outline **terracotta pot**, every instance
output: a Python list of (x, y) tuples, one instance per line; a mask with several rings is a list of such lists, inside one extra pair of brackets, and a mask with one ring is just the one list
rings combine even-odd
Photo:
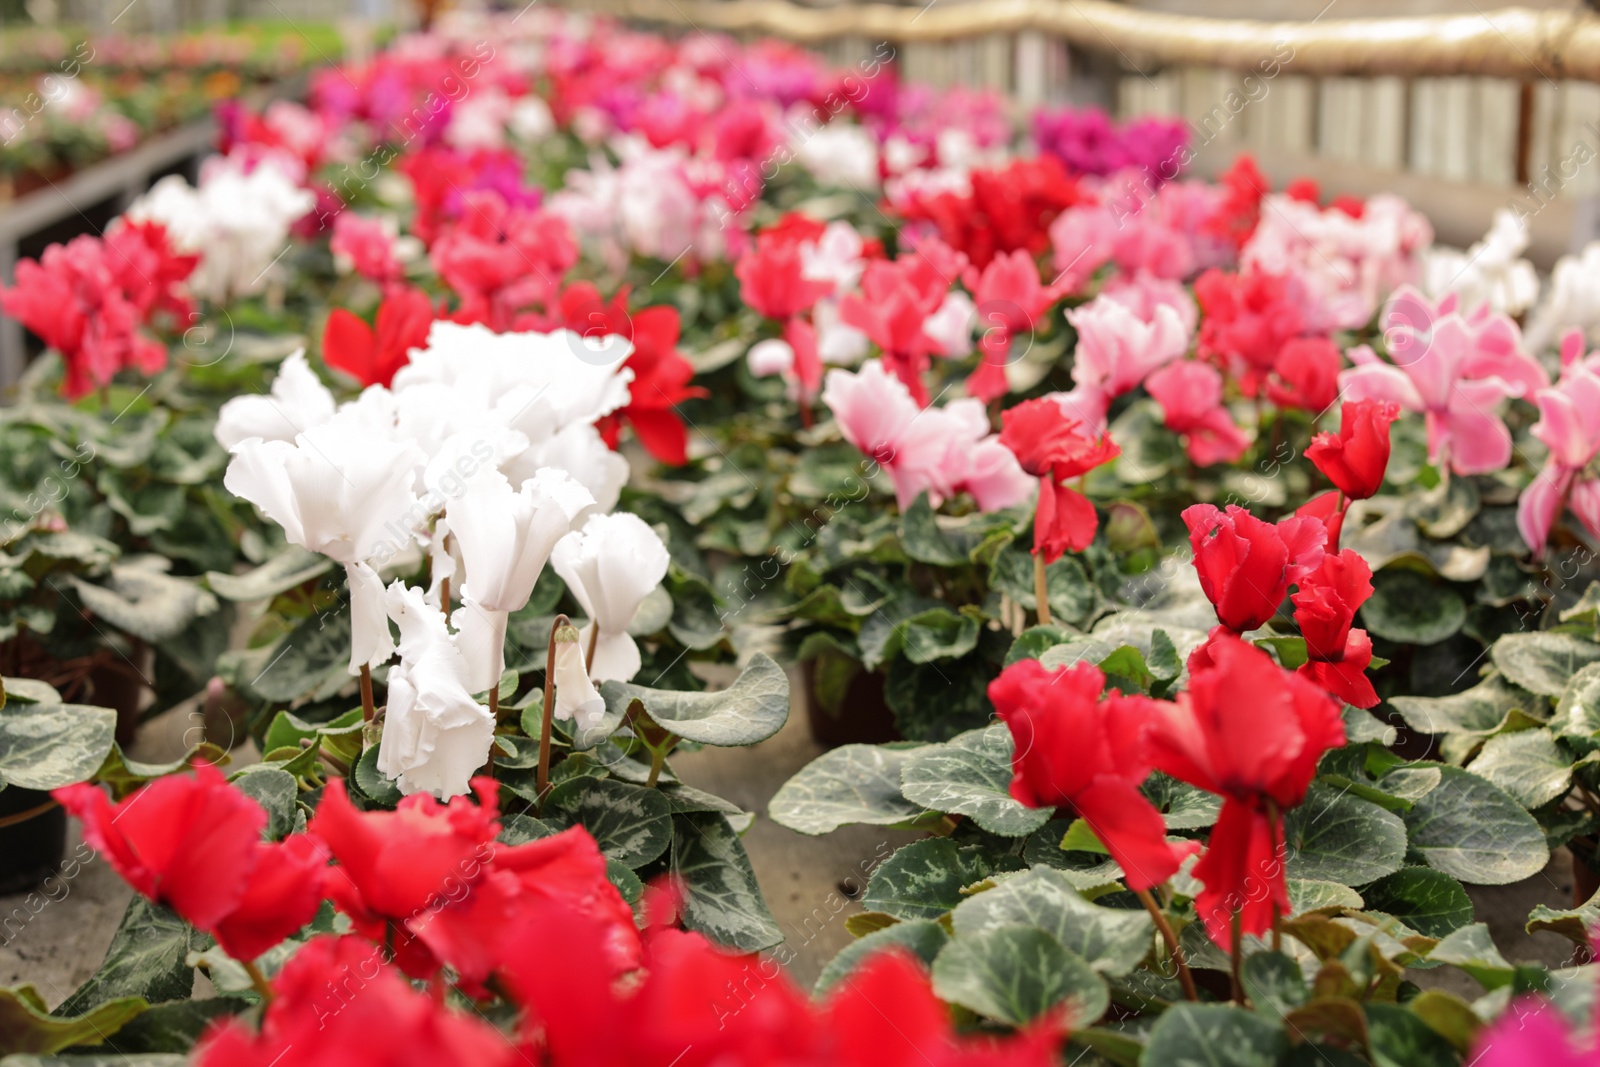
[[(60, 869), (65, 853), (68, 826), (66, 812), (58, 806), (16, 824), (0, 828), (0, 896), (33, 890), (47, 877)], [(0, 790), (0, 818), (25, 812), (50, 801), (49, 793), (12, 787)]]
[(89, 691), (86, 702), (114, 709), (117, 714), (116, 740), (125, 750), (133, 744), (141, 724), (141, 710), (146, 687), (124, 664), (117, 667), (97, 666), (89, 674)]
[(828, 708), (817, 693), (817, 660), (809, 660), (804, 665), (807, 688), (807, 715), (812, 736), (818, 744), (831, 748), (853, 743), (880, 744), (903, 739), (896, 726), (894, 716), (885, 699), (885, 676), (880, 672), (857, 671), (850, 681), (840, 707), (836, 710)]

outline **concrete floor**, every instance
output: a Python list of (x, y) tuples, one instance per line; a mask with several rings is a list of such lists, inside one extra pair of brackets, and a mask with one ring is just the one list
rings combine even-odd
[[(843, 925), (848, 916), (863, 910), (849, 899), (864, 885), (865, 872), (915, 835), (872, 827), (852, 827), (821, 837), (806, 837), (778, 826), (765, 817), (767, 802), (784, 781), (823, 751), (810, 737), (803, 708), (796, 706), (787, 724), (774, 738), (748, 749), (710, 749), (673, 758), (672, 767), (683, 781), (725, 797), (760, 816), (743, 840), (769, 905), (787, 940), (775, 953), (798, 983), (809, 989), (825, 964), (853, 939)], [(103, 860), (85, 863), (56, 900), (41, 904), (43, 897), (0, 897), (0, 940), (0, 987), (31, 981), (52, 1006), (61, 1002), (99, 966), (131, 893)], [(1570, 856), (1560, 849), (1542, 875), (1515, 886), (1470, 888), (1479, 920), (1487, 923), (1507, 959), (1560, 965), (1570, 957), (1571, 944), (1554, 934), (1527, 935), (1522, 929), (1529, 911), (1537, 902), (1566, 907), (1571, 898)], [(180, 708), (147, 725), (132, 756), (150, 762), (174, 759), (184, 751), (183, 734), (194, 722), (186, 709)], [(1480, 992), (1471, 979), (1452, 970), (1412, 973), (1425, 986), (1445, 988), (1473, 999)], [(236, 751), (236, 760), (254, 756)]]

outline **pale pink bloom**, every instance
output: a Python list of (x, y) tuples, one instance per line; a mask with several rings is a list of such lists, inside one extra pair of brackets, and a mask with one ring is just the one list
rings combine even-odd
[(985, 512), (1010, 507), (1026, 499), (1035, 485), (991, 430), (982, 402), (970, 398), (957, 400), (945, 407), (919, 409), (906, 386), (875, 359), (864, 364), (858, 373), (835, 368), (827, 373), (821, 399), (831, 410), (844, 438), (881, 465), (893, 481), (900, 507), (909, 507), (921, 493), (927, 492), (933, 507), (966, 490)]
[[(1536, 555), (1542, 555), (1551, 528), (1560, 515), (1569, 492), (1577, 499), (1580, 495), (1573, 482), (1600, 450), (1600, 367), (1582, 356), (1583, 338), (1581, 331), (1572, 331), (1562, 342), (1563, 373), (1555, 387), (1539, 390), (1535, 398), (1542, 417), (1530, 432), (1549, 448), (1549, 462), (1524, 491), (1519, 501), (1518, 524), (1526, 542)], [(1586, 508), (1594, 490), (1585, 487), (1582, 494)]]
[(1091, 432), (1103, 432), (1111, 400), (1138, 387), (1152, 372), (1182, 355), (1190, 346), (1190, 335), (1176, 311), (1166, 303), (1155, 304), (1151, 320), (1146, 321), (1119, 299), (1103, 295), (1066, 314), (1078, 334), (1072, 374), (1077, 387), (1069, 393), (1059, 393), (1054, 396), (1068, 416), (1082, 422)]
[(1131, 276), (1117, 276), (1108, 280), (1101, 290), (1101, 296), (1122, 304), (1147, 323), (1154, 321), (1156, 308), (1164, 305), (1176, 312), (1187, 334), (1192, 337), (1198, 326), (1199, 311), (1188, 289), (1181, 283), (1140, 272)]
[(963, 290), (955, 289), (946, 295), (943, 302), (937, 311), (926, 319), (923, 325), (923, 332), (935, 342), (938, 352), (947, 358), (960, 359), (970, 355), (973, 349), (972, 333), (977, 314), (976, 305)]
[(1192, 461), (1199, 466), (1236, 461), (1249, 445), (1250, 436), (1235, 424), (1223, 403), (1223, 381), (1220, 372), (1209, 364), (1191, 360), (1169, 363), (1148, 377), (1144, 386), (1162, 407), (1166, 426), (1183, 437), (1186, 449)]
[(1356, 366), (1340, 373), (1340, 389), (1345, 400), (1372, 399), (1397, 403), (1406, 410), (1425, 414), (1430, 460), (1437, 464), (1448, 462), (1457, 474), (1487, 473), (1504, 468), (1511, 457), (1512, 436), (1496, 410), (1504, 399), (1525, 395), (1525, 386), (1492, 373), (1489, 369), (1499, 362), (1479, 350), (1471, 328), (1460, 315), (1448, 314), (1435, 323), (1425, 340), (1414, 332), (1401, 344), (1390, 343), (1398, 365), (1385, 363), (1367, 346), (1352, 347), (1347, 354)]
[(1424, 254), (1433, 239), (1429, 222), (1396, 196), (1376, 195), (1366, 202), (1360, 219), (1336, 208), (1326, 208), (1277, 193), (1264, 198), (1259, 224), (1239, 256), (1242, 265), (1293, 279), (1292, 291), (1296, 294), (1308, 332), (1321, 333), (1366, 326), (1384, 299), (1400, 287), (1421, 280)]

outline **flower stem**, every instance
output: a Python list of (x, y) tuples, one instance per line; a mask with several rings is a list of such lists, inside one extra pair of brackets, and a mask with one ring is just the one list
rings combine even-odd
[(373, 719), (376, 711), (374, 701), (370, 665), (364, 663), (360, 669), (360, 689), (362, 702), (363, 720), (370, 723)]
[(652, 750), (651, 767), (645, 784), (647, 788), (656, 786), (660, 773), (664, 766), (666, 755), (666, 747)]
[(1198, 995), (1196, 987), (1175, 933), (1167, 917), (1155, 900), (1148, 889), (1136, 891), (1136, 894), (1153, 919), (1167, 946), (1170, 955), (1176, 967), (1178, 977), (1186, 998), (1191, 1001), (1198, 1001)]
[(1232, 913), (1230, 964), (1232, 999), (1242, 1007), (1247, 1007), (1248, 1003), (1242, 979), (1243, 937), (1242, 930), (1242, 911), (1236, 910)]
[(594, 671), (594, 659), (598, 642), (599, 630), (597, 621), (591, 620), (591, 630), (584, 661), (586, 669), (592, 679)]
[(242, 965), (256, 991), (261, 997), (264, 1005), (273, 1002), (274, 994), (266, 977), (254, 961), (242, 961)]
[(24, 822), (44, 814), (57, 806), (57, 802), (52, 798), (38, 805), (20, 812), (2, 817), (0, 817), (0, 829)]
[(548, 643), (540, 738), (539, 758), (536, 781), (537, 792), (541, 805), (549, 787), (548, 781), (554, 709), (556, 642), (556, 633), (561, 627), (570, 625), (570, 621), (565, 614), (557, 616), (553, 623)]
[(1039, 625), (1050, 625), (1052, 620), (1048, 597), (1048, 582), (1046, 570), (1046, 565), (1042, 552), (1033, 554), (1034, 572), (1034, 584), (1037, 603), (1037, 618)]

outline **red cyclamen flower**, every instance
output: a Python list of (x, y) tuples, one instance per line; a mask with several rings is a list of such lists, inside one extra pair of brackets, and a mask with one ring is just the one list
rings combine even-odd
[(1148, 743), (1155, 768), (1225, 799), (1204, 854), (1191, 873), (1205, 885), (1195, 904), (1214, 942), (1228, 945), (1233, 915), (1238, 912), (1243, 933), (1261, 933), (1271, 927), (1274, 910), (1287, 915), (1290, 906), (1284, 869), (1282, 813), (1302, 803), (1323, 752), (1346, 743), (1340, 705), (1309, 680), (1280, 668), (1267, 653), (1230, 635), (1217, 635), (1209, 645), (1210, 666), (1192, 670), (1190, 685), (1175, 703), (1148, 701), (1155, 716)]
[(395, 374), (410, 362), (410, 350), (425, 347), (434, 317), (434, 308), (426, 293), (420, 290), (398, 285), (389, 289), (378, 309), (375, 329), (345, 308), (332, 308), (325, 325), (323, 337), (323, 358), (325, 363), (352, 376), (364, 386), (390, 385)]
[(1366, 499), (1374, 495), (1381, 486), (1390, 456), (1390, 425), (1399, 415), (1399, 407), (1393, 403), (1371, 400), (1344, 403), (1341, 408), (1341, 425), (1338, 434), (1319, 433), (1306, 451), (1306, 456), (1349, 500)]
[(1013, 452), (1025, 472), (1040, 479), (1040, 494), (1035, 516), (1033, 553), (1042, 555), (1048, 565), (1067, 551), (1081, 551), (1092, 542), (1099, 519), (1090, 500), (1064, 484), (1067, 479), (1078, 477), (1118, 456), (1121, 452), (1107, 436), (1091, 437), (1082, 434), (1081, 424), (1066, 415), (1058, 402), (1050, 398), (1040, 398), (1021, 403), (1002, 413), (1001, 443)]
[(213, 934), (228, 955), (248, 962), (310, 923), (323, 900), (321, 876), (328, 856), (321, 843), (298, 834), (281, 843), (263, 842), (260, 837), (268, 816), (256, 802), (229, 784), (212, 765), (197, 762), (193, 776), (176, 775), (157, 779), (114, 806), (102, 789), (84, 782), (53, 791), (53, 797), (84, 824), (85, 837), (138, 893), (173, 910), (198, 929)]
[(1189, 530), (1195, 565), (1204, 593), (1212, 603), (1222, 624), (1237, 634), (1261, 627), (1277, 612), (1291, 585), (1300, 581), (1322, 561), (1327, 530), (1319, 520), (1309, 517), (1291, 517), (1274, 524), (1258, 519), (1243, 508), (1230, 504), (1224, 512), (1209, 504), (1195, 504), (1181, 514)]
[(1162, 815), (1138, 789), (1152, 769), (1145, 740), (1152, 720), (1149, 702), (1113, 694), (1101, 699), (1105, 679), (1101, 670), (1089, 663), (1047, 671), (1036, 659), (1015, 662), (988, 686), (988, 696), (1014, 739), (1012, 797), (1031, 807), (1070, 807), (1089, 824), (1124, 872), (1131, 890), (1147, 889), (1170, 879), (1192, 847), (1168, 841)]

